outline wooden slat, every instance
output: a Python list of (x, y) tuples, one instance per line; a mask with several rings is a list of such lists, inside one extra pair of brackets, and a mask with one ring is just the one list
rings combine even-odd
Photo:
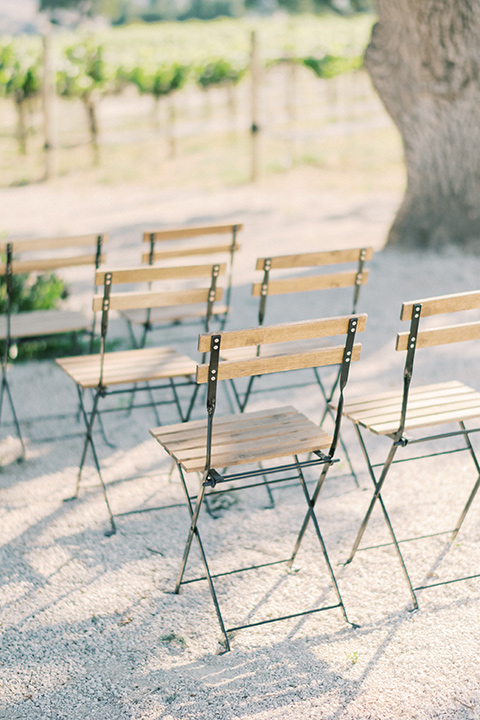
[[(144, 282), (153, 282), (161, 280), (200, 278), (211, 277), (212, 274), (213, 264), (205, 264), (201, 265), (193, 265), (170, 267), (140, 266), (129, 268), (104, 269), (97, 271), (95, 281), (97, 286), (103, 285), (106, 273), (111, 271), (112, 275), (112, 284), (122, 284)], [(225, 275), (227, 266), (223, 263), (219, 265), (219, 275)]]
[(291, 354), (293, 350), (303, 352), (307, 350), (317, 350), (328, 346), (330, 341), (319, 338), (314, 338), (305, 340), (297, 340), (293, 349), (291, 342), (279, 343), (257, 346), (251, 346), (221, 351), (222, 360), (241, 360), (252, 359), (259, 356), (266, 357), (283, 355), (284, 354)]
[[(172, 348), (147, 348), (135, 350), (106, 353), (104, 367), (103, 382), (105, 386), (166, 379), (174, 377), (194, 376), (196, 365), (195, 361), (188, 357), (179, 353)], [(100, 374), (100, 354), (59, 359), (55, 362), (82, 388), (92, 388), (98, 385)]]
[[(273, 457), (280, 457), (291, 454), (292, 450), (285, 452), (285, 442), (291, 448), (296, 447), (298, 443), (304, 444), (306, 442), (313, 444), (315, 450), (328, 447), (331, 441), (327, 433), (319, 437), (319, 429), (301, 425), (295, 429), (286, 427), (283, 433), (274, 432), (263, 437), (244, 438), (239, 441), (227, 441), (223, 444), (214, 442), (212, 449), (212, 462), (216, 465), (222, 460), (222, 465), (228, 465), (232, 464), (231, 456), (233, 455), (235, 465), (241, 457), (246, 461), (248, 457), (251, 463), (259, 454), (264, 455), (266, 451)], [(182, 464), (197, 463), (205, 464), (205, 443), (194, 450), (176, 451), (174, 456)]]
[(69, 247), (77, 247), (90, 245), (96, 247), (98, 237), (102, 236), (102, 245), (108, 241), (108, 234), (104, 233), (91, 234), (75, 236), (67, 236), (46, 238), (26, 239), (4, 239), (0, 240), (0, 251), (4, 252), (8, 243), (12, 244), (14, 253)]
[[(461, 393), (460, 396), (452, 396), (432, 399), (431, 401), (415, 402), (409, 398), (407, 416), (409, 421), (413, 421), (416, 418), (425, 418), (428, 422), (428, 418), (441, 412), (446, 412), (464, 409), (479, 405), (480, 399), (480, 395), (474, 392), (469, 393)], [(375, 410), (371, 408), (362, 412), (358, 412), (354, 414), (355, 420), (367, 427), (388, 422), (399, 422), (401, 413), (401, 396), (397, 403), (388, 407), (382, 407)]]
[[(247, 413), (245, 419), (237, 415), (216, 418), (214, 425), (214, 443), (223, 444), (228, 441), (232, 442), (237, 440), (254, 439), (279, 432), (285, 426), (292, 427), (299, 412), (289, 406), (285, 409), (263, 411), (262, 416), (255, 413)], [(169, 449), (173, 452), (190, 448), (205, 447), (207, 428), (207, 420), (195, 422), (195, 428), (190, 425), (172, 429), (172, 427), (160, 428), (151, 431), (157, 439), (161, 438), (161, 442), (168, 445)]]
[[(435, 405), (443, 398), (459, 397), (463, 394), (473, 393), (473, 389), (458, 382), (439, 383), (441, 384), (418, 387), (412, 387), (409, 392), (409, 406), (429, 405), (430, 404)], [(364, 417), (375, 414), (385, 408), (387, 412), (393, 407), (397, 407), (402, 400), (403, 391), (397, 389), (397, 391), (380, 395), (364, 397), (346, 401), (344, 407), (344, 412), (357, 418)]]
[[(354, 411), (358, 408), (362, 408), (368, 405), (374, 405), (389, 401), (402, 395), (402, 391), (396, 390), (394, 391), (384, 392), (350, 399), (345, 402), (344, 411)], [(450, 391), (460, 390), (464, 385), (458, 381), (447, 381), (449, 382), (436, 383), (418, 387), (410, 387), (409, 396), (423, 396), (443, 393), (447, 389)]]
[[(167, 323), (175, 323), (195, 318), (198, 319), (206, 317), (207, 307), (205, 303), (200, 304), (194, 304), (186, 306), (169, 306), (165, 308), (158, 308), (152, 309), (149, 316), (149, 320), (152, 325)], [(133, 324), (138, 325), (144, 324), (146, 320), (146, 309), (139, 309), (122, 312), (126, 319)], [(214, 304), (213, 311), (213, 315), (224, 315), (227, 311), (227, 306), (222, 304)]]
[[(276, 420), (279, 418), (288, 417), (299, 412), (292, 406), (282, 406), (274, 409), (266, 409), (238, 414), (238, 413), (220, 416), (216, 416), (215, 424), (216, 426), (220, 420), (223, 428), (240, 428), (244, 425), (249, 427), (254, 419), (255, 423), (268, 421), (272, 418)], [(150, 430), (151, 434), (158, 439), (161, 435), (162, 441), (169, 442), (179, 436), (183, 438), (186, 434), (197, 433), (197, 438), (202, 431), (206, 429), (207, 423), (206, 419), (195, 421), (189, 421), (187, 424), (183, 422), (155, 428)]]
[[(357, 273), (353, 271), (344, 271), (346, 272), (333, 273), (310, 276), (304, 276), (275, 280), (270, 280), (268, 284), (268, 295), (275, 295), (318, 290), (355, 286), (357, 278)], [(260, 297), (263, 283), (254, 283), (252, 289), (252, 296)], [(366, 284), (368, 281), (368, 269), (362, 272), (361, 284)]]
[[(480, 416), (480, 394), (470, 387), (458, 382), (448, 382), (434, 385), (417, 387), (410, 392), (409, 397), (405, 431)], [(389, 393), (376, 399), (367, 397), (346, 403), (343, 414), (350, 419), (377, 434), (393, 434), (398, 428), (401, 416), (402, 392), (398, 390), (395, 394)]]
[[(15, 274), (26, 274), (34, 272), (39, 272), (52, 271), (58, 269), (86, 265), (95, 265), (96, 255), (91, 255), (81, 255), (69, 257), (46, 258), (23, 261), (18, 261), (14, 260), (12, 263), (12, 272)], [(104, 261), (103, 255), (100, 262)]]
[[(348, 324), (352, 317), (358, 317), (357, 332), (364, 332), (366, 325), (367, 314), (362, 313), (354, 316), (345, 316), (301, 321), (256, 327), (242, 330), (221, 332), (221, 350), (243, 347), (260, 345), (266, 343), (279, 343), (287, 341), (304, 340), (312, 338), (327, 337), (344, 334), (348, 331)], [(198, 348), (199, 352), (207, 352), (211, 349), (211, 336), (219, 333), (206, 333), (199, 336)]]
[[(216, 418), (214, 424), (212, 452), (212, 465), (220, 468), (263, 460), (286, 457), (315, 450), (328, 448), (331, 443), (331, 437), (291, 406), (256, 413)], [(206, 421), (153, 429), (152, 434), (171, 456), (175, 458), (187, 472), (202, 471), (205, 465)], [(192, 430), (196, 437), (192, 442)]]
[[(199, 246), (184, 246), (161, 250), (155, 250), (153, 257), (153, 262), (157, 262), (168, 259), (204, 255), (226, 254), (231, 252), (231, 243), (229, 244), (222, 244)], [(146, 263), (150, 263), (150, 252), (144, 252), (142, 255), (142, 262)], [(234, 250), (236, 251), (241, 247), (236, 242)]]
[[(18, 338), (39, 337), (76, 331), (89, 330), (91, 326), (92, 321), (86, 318), (82, 313), (74, 311), (50, 310), (40, 311), (22, 312), (11, 316), (11, 337), (14, 339)], [(7, 323), (5, 315), (0, 315), (0, 339), (5, 339), (7, 336)]]
[[(320, 437), (306, 440), (302, 442), (290, 442), (286, 437), (284, 442), (274, 448), (256, 448), (253, 452), (249, 452), (248, 447), (240, 447), (236, 453), (230, 452), (222, 455), (212, 454), (212, 464), (218, 468), (229, 467), (242, 464), (258, 462), (274, 459), (287, 457), (291, 457), (296, 454), (306, 453), (321, 449), (329, 448), (330, 442)], [(186, 472), (199, 472), (204, 464), (197, 461), (186, 461), (181, 464)]]
[[(480, 339), (480, 322), (459, 324), (440, 328), (427, 329), (419, 332), (417, 336), (416, 345), (417, 348), (425, 348), (445, 344)], [(404, 332), (397, 335), (396, 350), (402, 351), (407, 349), (409, 333)]]
[[(341, 363), (343, 358), (344, 346), (339, 346), (330, 348), (321, 349), (317, 351), (263, 358), (261, 357), (250, 360), (240, 361), (224, 361), (219, 364), (218, 375), (218, 380), (232, 379), (238, 377), (243, 377), (316, 367)], [(197, 370), (197, 383), (204, 383), (208, 381), (208, 365), (200, 365)], [(356, 343), (353, 348), (351, 361), (359, 360), (362, 346)]]
[(187, 238), (205, 235), (232, 233), (235, 227), (239, 232), (243, 227), (243, 223), (231, 223), (229, 224), (203, 225), (175, 227), (169, 227), (154, 231), (147, 231), (143, 233), (144, 242), (149, 242), (152, 234), (154, 235), (155, 241), (161, 241), (175, 239)]
[(425, 299), (407, 302), (402, 304), (400, 320), (410, 320), (412, 316), (413, 305), (422, 304), (421, 317), (480, 308), (480, 291), (474, 291), (443, 296), (439, 296)]
[[(161, 292), (141, 292), (119, 293), (112, 294), (110, 298), (110, 310), (123, 310), (154, 307), (166, 307), (172, 305), (177, 305), (203, 302), (207, 302), (209, 294), (209, 289), (202, 288), (196, 289)], [(103, 295), (96, 295), (93, 299), (93, 311), (99, 311), (102, 309), (103, 301)], [(223, 293), (222, 288), (216, 288), (215, 301), (221, 300)]]
[[(279, 256), (275, 256), (270, 258), (272, 269), (285, 269), (292, 268), (322, 266), (352, 262), (358, 262), (363, 248), (356, 248), (352, 249), (334, 250), (313, 253), (307, 253)], [(372, 260), (373, 255), (373, 247), (364, 248), (366, 261)], [(263, 270), (264, 266), (265, 258), (258, 258), (256, 265), (256, 270)]]

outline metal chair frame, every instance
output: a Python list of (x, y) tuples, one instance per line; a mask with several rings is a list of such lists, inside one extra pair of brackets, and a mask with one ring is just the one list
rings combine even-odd
[[(361, 524), (346, 564), (351, 563), (359, 547), (375, 506), (378, 501), (391, 538), (391, 543), (394, 547), (412, 599), (414, 609), (418, 608), (417, 591), (479, 577), (479, 573), (472, 575), (414, 586), (400, 548), (400, 543), (426, 539), (432, 535), (419, 536), (398, 541), (381, 494), (389, 471), (396, 463), (467, 451), (472, 459), (477, 477), (453, 530), (443, 531), (434, 535), (451, 534), (451, 542), (456, 538), (480, 486), (480, 464), (470, 439), (471, 435), (480, 432), (480, 427), (466, 428), (466, 420), (480, 417), (480, 393), (460, 383), (444, 383), (442, 396), (442, 384), (411, 389), (414, 361), (418, 349), (436, 345), (475, 339), (480, 339), (480, 323), (462, 324), (439, 328), (420, 330), (420, 320), (425, 316), (480, 308), (480, 292), (473, 292), (434, 298), (402, 304), (401, 320), (411, 319), (409, 333), (398, 333), (396, 350), (407, 350), (403, 376), (403, 392), (395, 399), (396, 415), (399, 419), (397, 427), (387, 432), (382, 432), (381, 421), (369, 421), (365, 414), (362, 421), (360, 407), (368, 398), (353, 400), (343, 410), (345, 416), (352, 420), (374, 489), (370, 503)], [(444, 442), (452, 438), (462, 438), (465, 444), (452, 450), (445, 447), (439, 452), (395, 459), (398, 452), (408, 447), (422, 443), (436, 441)], [(371, 462), (364, 435), (369, 431), (376, 435), (383, 434), (391, 440), (390, 449), (384, 462), (376, 464)], [(456, 422), (461, 429), (418, 436), (408, 435), (409, 431), (430, 425)], [(428, 423), (428, 417), (421, 422), (421, 415), (428, 411), (428, 402), (436, 413)], [(372, 398), (372, 418), (376, 400)], [(383, 413), (387, 413), (387, 401)], [(306, 517), (304, 527), (309, 522)]]
[[(112, 284), (138, 283), (138, 281), (166, 279), (172, 275), (199, 272), (205, 276), (209, 271), (210, 281), (209, 287), (197, 289), (186, 295), (183, 301), (187, 304), (191, 297), (205, 301), (207, 306), (205, 323), (207, 331), (214, 302), (220, 299), (223, 291), (217, 285), (218, 276), (226, 269), (219, 265), (204, 265), (195, 267), (161, 268), (137, 268), (114, 270), (105, 270), (97, 272), (97, 286), (103, 281), (103, 295), (96, 295), (93, 300), (93, 310), (101, 312), (100, 352), (95, 356), (82, 356), (80, 360), (87, 363), (95, 362), (95, 376), (99, 378), (94, 387), (82, 381), (75, 366), (78, 358), (70, 358), (56, 361), (75, 381), (82, 415), (86, 429), (85, 439), (77, 476), (75, 494), (67, 500), (73, 500), (78, 497), (84, 465), (90, 447), (101, 485), (110, 520), (110, 531), (105, 534), (110, 535), (116, 532), (116, 527), (93, 438), (94, 421), (106, 412), (120, 411), (116, 408), (99, 410), (100, 399), (115, 395), (143, 391), (147, 391), (150, 396), (150, 402), (135, 406), (136, 409), (148, 407), (153, 408), (157, 422), (161, 422), (157, 410), (158, 405), (175, 404), (181, 422), (187, 422), (193, 410), (199, 387), (194, 380), (195, 361), (174, 351), (175, 356), (182, 361), (190, 361), (192, 365), (191, 372), (180, 373), (174, 369), (166, 370), (163, 376), (168, 382), (150, 382), (148, 378), (133, 380), (128, 376), (110, 383), (105, 377), (105, 364), (107, 358), (119, 357), (121, 353), (113, 352), (106, 353), (106, 345), (110, 310), (120, 310), (125, 307), (165, 307), (170, 302), (176, 302), (180, 300), (178, 291), (158, 293), (150, 291), (142, 293), (133, 292), (119, 293), (112, 293)], [(183, 411), (177, 391), (183, 387), (193, 388), (187, 411)], [(163, 391), (168, 390), (172, 393), (172, 400), (164, 399), (160, 402), (152, 396), (155, 390)], [(92, 408), (87, 410), (84, 398), (84, 389), (93, 388)], [(140, 360), (150, 349), (127, 350), (127, 354)], [(125, 384), (123, 388), (111, 389), (112, 385)], [(138, 382), (144, 382), (146, 386), (138, 387)], [(155, 351), (163, 349), (156, 346)], [(167, 357), (167, 362), (171, 362), (171, 358)]]
[[(355, 333), (365, 329), (366, 315), (260, 327), (249, 330), (247, 340), (244, 331), (233, 331), (204, 335), (199, 337), (199, 351), (210, 350), (209, 364), (197, 368), (197, 383), (207, 382), (207, 421), (155, 429), (150, 432), (174, 459), (178, 468), (190, 519), (190, 526), (174, 592), (178, 594), (182, 585), (207, 580), (226, 651), (231, 650), (229, 634), (247, 628), (337, 608), (341, 609), (344, 619), (350, 624), (314, 509), (315, 504), (330, 467), (336, 462), (335, 453), (339, 438), (345, 387), (347, 383), (351, 361), (359, 359), (360, 346), (355, 344)], [(265, 475), (269, 484), (285, 483), (295, 478), (300, 484), (308, 507), (307, 514), (313, 525), (337, 600), (336, 604), (308, 609), (295, 613), (229, 627), (225, 625), (213, 579), (223, 576), (283, 563), (292, 566), (294, 557), (216, 574), (211, 573), (204, 544), (200, 536), (199, 521), (203, 504), (216, 487), (228, 483), (235, 483), (234, 490), (256, 487), (266, 482), (249, 482)], [(241, 430), (231, 423), (242, 422), (247, 434), (252, 432), (256, 443), (257, 435), (250, 425), (257, 413), (244, 413), (217, 419), (214, 426), (218, 381), (252, 373), (261, 374), (340, 363), (339, 402), (332, 438), (325, 434), (323, 447), (329, 449), (326, 453), (318, 446), (316, 437), (307, 448), (304, 430), (299, 440), (293, 439), (295, 424), (281, 429), (293, 448), (287, 450), (282, 442), (276, 445), (274, 450), (256, 450), (252, 456), (248, 441), (237, 440), (238, 445), (231, 445), (223, 437), (230, 427), (233, 439)], [(342, 321), (342, 331), (345, 335), (345, 345), (336, 347), (333, 355), (325, 355), (331, 350), (325, 349), (312, 353), (298, 353), (295, 360), (282, 356), (267, 359), (259, 357), (246, 363), (222, 360), (222, 345), (233, 348), (237, 340), (241, 346), (275, 342), (279, 334), (284, 339), (290, 339), (294, 345), (304, 327), (315, 324), (318, 333), (321, 323)], [(185, 580), (184, 576), (194, 537), (198, 545), (206, 576)], [(204, 457), (189, 462), (185, 455), (199, 433), (205, 433)], [(256, 464), (259, 458), (277, 461), (275, 465), (229, 473), (222, 470), (243, 463)], [(203, 464), (202, 480), (199, 493), (191, 494), (185, 474), (198, 471)], [(309, 492), (303, 470), (313, 467), (320, 467), (320, 473), (313, 495)], [(266, 419), (277, 412), (290, 411), (297, 417), (301, 414), (289, 407), (264, 412)], [(218, 428), (220, 449), (214, 446), (215, 428)], [(318, 432), (325, 432), (302, 416), (305, 421)], [(322, 330), (324, 336), (341, 333)], [(299, 460), (300, 453), (307, 453), (307, 459)], [(284, 457), (293, 456), (293, 462), (285, 462)], [(195, 448), (202, 447), (200, 438)]]

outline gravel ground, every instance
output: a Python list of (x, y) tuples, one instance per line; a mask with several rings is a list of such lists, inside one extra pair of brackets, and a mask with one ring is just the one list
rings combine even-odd
[[(1, 455), (0, 718), (7, 720), (100, 720), (254, 719), (471, 719), (480, 717), (479, 640), (480, 580), (473, 579), (418, 593), (420, 609), (412, 614), (408, 590), (391, 546), (359, 552), (350, 566), (343, 566), (370, 497), (371, 485), (351, 427), (344, 425), (344, 436), (359, 476), (357, 488), (343, 456), (329, 475), (318, 505), (318, 515), (349, 618), (360, 627), (346, 625), (339, 609), (238, 632), (232, 640), (232, 653), (224, 653), (206, 582), (186, 586), (178, 596), (172, 593), (187, 529), (187, 516), (179, 482), (160, 446), (148, 435), (155, 422), (151, 409), (112, 413), (104, 421), (113, 448), (97, 440), (111, 503), (118, 518), (118, 534), (107, 539), (108, 518), (93, 467), (89, 463), (78, 501), (63, 503), (73, 490), (81, 448), (81, 427), (75, 419), (75, 387), (52, 362), (16, 364), (8, 374), (28, 444), (28, 460), (17, 464), (19, 445), (9, 424), (2, 426)], [(13, 236), (109, 230), (111, 264), (135, 262), (141, 230), (170, 223), (239, 219), (245, 222), (233, 301), (232, 326), (254, 324), (256, 303), (248, 296), (255, 256), (369, 243), (377, 249), (360, 305), (369, 315), (361, 362), (352, 367), (349, 397), (378, 387), (399, 388), (403, 363), (393, 350), (401, 301), (478, 288), (480, 259), (451, 251), (440, 255), (381, 250), (385, 234), (400, 199), (392, 194), (347, 196), (315, 192), (292, 174), (254, 188), (248, 186), (211, 193), (147, 190), (137, 187), (91, 188), (76, 192), (57, 185), (3, 189), (0, 200), (2, 226)], [(288, 557), (306, 508), (300, 488), (293, 486), (275, 491), (275, 508), (269, 509), (264, 489), (229, 494), (216, 519), (203, 516), (202, 534), (214, 571)], [(465, 454), (396, 466), (383, 495), (400, 538), (451, 529), (476, 476)], [(275, 567), (218, 580), (219, 599), (229, 625), (335, 601), (313, 533), (307, 535), (293, 573)], [(416, 584), (475, 574), (480, 561), (480, 507), (476, 502), (454, 544), (444, 535), (403, 545), (406, 561)], [(436, 353), (433, 370), (418, 366), (418, 381), (454, 376), (480, 388), (477, 356), (468, 348), (447, 346)], [(343, 313), (340, 296), (311, 309), (311, 298), (296, 299), (294, 306), (273, 308), (269, 321)], [(322, 404), (316, 387), (306, 384), (304, 388), (274, 394), (277, 402), (292, 402), (316, 420)], [(364, 547), (388, 543), (388, 534), (378, 508), (364, 537)], [(188, 567), (188, 578), (198, 573), (199, 559), (195, 548)], [(380, 461), (385, 456), (386, 444), (379, 437), (372, 446)], [(89, 303), (84, 281), (78, 283), (78, 305)], [(67, 412), (67, 418), (38, 422), (35, 416)], [(261, 407), (265, 397), (259, 394), (251, 407)], [(113, 328), (120, 337), (125, 330), (119, 321)], [(176, 420), (168, 409), (164, 421)]]

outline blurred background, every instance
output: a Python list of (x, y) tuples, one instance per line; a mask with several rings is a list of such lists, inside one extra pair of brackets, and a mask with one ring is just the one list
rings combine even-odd
[(375, 16), (370, 0), (111, 0), (2, 0), (0, 11), (0, 187), (24, 185), (56, 178), (68, 183), (140, 183), (161, 187), (198, 187), (210, 189), (255, 182), (260, 178), (301, 168), (319, 170), (312, 181), (320, 188), (359, 192), (384, 191), (402, 192), (405, 178), (400, 137), (361, 66)]

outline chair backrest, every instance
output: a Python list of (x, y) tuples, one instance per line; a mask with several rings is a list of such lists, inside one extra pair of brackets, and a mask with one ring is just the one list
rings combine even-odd
[[(252, 289), (252, 296), (260, 298), (258, 320), (259, 324), (263, 324), (266, 310), (267, 297), (271, 295), (279, 295), (309, 291), (316, 291), (337, 288), (353, 287), (353, 293), (352, 304), (348, 311), (355, 313), (359, 295), (360, 287), (368, 282), (368, 270), (364, 268), (365, 262), (373, 258), (373, 251), (371, 247), (277, 256), (257, 259), (256, 270), (263, 270), (263, 278), (261, 282), (254, 283)], [(314, 274), (298, 274), (272, 279), (272, 270), (302, 270), (316, 268), (325, 268), (333, 265), (349, 265), (354, 267), (347, 270), (324, 271)]]
[[(212, 434), (218, 382), (222, 380), (261, 375), (293, 370), (330, 365), (342, 365), (339, 385), (340, 394), (332, 443), (329, 453), (332, 458), (338, 441), (343, 402), (343, 393), (348, 377), (350, 363), (360, 358), (361, 345), (355, 343), (356, 332), (361, 332), (365, 330), (367, 315), (355, 315), (311, 320), (216, 333), (201, 334), (199, 337), (198, 350), (203, 353), (210, 353), (209, 363), (197, 366), (197, 383), (208, 383), (207, 396), (207, 410), (209, 421), (207, 436), (207, 472), (210, 464)], [(242, 360), (222, 360), (220, 354), (222, 350), (286, 342), (292, 342), (292, 353)], [(343, 343), (311, 351), (295, 352), (295, 343), (306, 339), (331, 337), (343, 336)]]
[(13, 275), (28, 274), (40, 275), (47, 272), (52, 272), (56, 270), (89, 265), (96, 270), (105, 259), (103, 252), (104, 246), (108, 239), (108, 234), (104, 233), (75, 236), (67, 236), (31, 239), (5, 240), (0, 240), (0, 252), (5, 253), (5, 273), (7, 297), (6, 307), (7, 325), (5, 348), (9, 347), (11, 340), (11, 319), (12, 307)]
[(420, 319), (430, 316), (441, 315), (480, 309), (480, 290), (456, 294), (433, 297), (416, 301), (404, 302), (401, 309), (400, 319), (403, 321), (410, 320), (410, 328), (408, 332), (397, 333), (396, 344), (396, 351), (407, 351), (404, 372), (404, 390), (401, 420), (398, 435), (402, 435), (405, 424), (408, 396), (411, 381), (416, 350), (441, 345), (471, 340), (480, 339), (480, 322), (456, 323), (443, 326), (424, 329), (420, 329)]
[[(226, 273), (226, 264), (182, 266), (168, 268), (149, 266), (96, 271), (96, 285), (103, 285), (103, 293), (94, 296), (92, 305), (94, 312), (102, 311), (100, 345), (101, 365), (103, 373), (103, 360), (110, 310), (121, 310), (143, 309), (202, 303), (206, 303), (206, 328), (211, 317), (214, 303), (222, 298), (223, 288), (218, 286), (218, 278)], [(191, 277), (206, 279), (205, 287), (171, 289), (171, 281)], [(152, 283), (164, 280), (169, 288), (162, 291), (150, 289), (142, 291), (128, 289), (129, 283), (137, 288), (138, 283)], [(112, 291), (112, 285), (127, 286), (127, 290), (116, 292)]]
[(243, 223), (231, 223), (229, 224), (199, 225), (168, 227), (154, 231), (147, 231), (143, 233), (144, 249), (142, 255), (142, 262), (151, 265), (158, 263), (167, 264), (171, 261), (176, 262), (198, 262), (199, 256), (207, 256), (216, 262), (227, 262), (227, 279), (225, 295), (225, 304), (229, 309), (233, 274), (233, 263), (235, 254), (240, 247), (237, 240), (238, 233), (243, 229)]
[(105, 233), (66, 237), (58, 237), (18, 240), (0, 240), (0, 252), (6, 253), (7, 246), (11, 246), (12, 258), (11, 270), (12, 274), (19, 274), (42, 273), (75, 266), (91, 265), (97, 269), (104, 260), (103, 250), (109, 236)]

